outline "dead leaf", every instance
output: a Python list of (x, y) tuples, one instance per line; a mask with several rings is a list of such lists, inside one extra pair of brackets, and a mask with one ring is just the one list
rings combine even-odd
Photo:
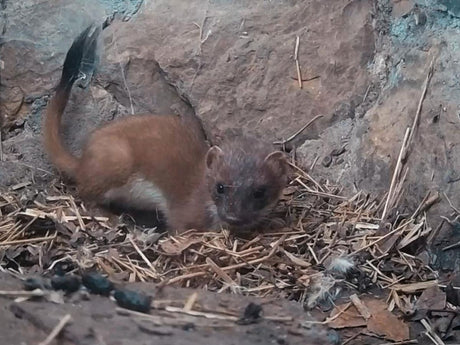
[(376, 299), (367, 299), (365, 303), (371, 314), (371, 316), (367, 324), (367, 329), (371, 332), (384, 337), (389, 340), (396, 341), (403, 341), (409, 339), (410, 335), (408, 325), (393, 314), (387, 310), (387, 306), (384, 301)]
[(179, 237), (181, 238), (176, 238), (173, 240), (170, 238), (160, 244), (160, 248), (161, 248), (165, 255), (169, 255), (173, 256), (180, 255), (182, 252), (193, 244), (201, 242), (201, 239), (199, 238)]
[(385, 240), (378, 244), (379, 249), (382, 254), (385, 254), (389, 252), (395, 245), (397, 241), (400, 237), (400, 233), (396, 233), (394, 234)]
[(398, 318), (398, 317), (387, 310), (387, 306), (384, 301), (376, 299), (362, 298), (361, 302), (365, 305), (371, 315), (367, 322), (361, 315), (354, 305), (350, 306), (345, 312), (341, 313), (345, 306), (346, 305), (339, 305), (333, 310), (329, 318), (333, 318), (337, 314), (342, 313), (337, 318), (327, 324), (332, 328), (337, 328), (335, 329), (367, 326), (368, 331), (383, 337), (389, 340), (398, 341), (403, 341), (409, 339), (409, 326)]
[(337, 329), (344, 328), (359, 327), (366, 326), (366, 321), (361, 315), (354, 305), (350, 306), (346, 311), (342, 312), (348, 303), (346, 303), (341, 305), (337, 305), (330, 314), (329, 318), (334, 318), (335, 314), (336, 315), (340, 313), (342, 314), (332, 321), (328, 323), (329, 327)]
[(437, 286), (433, 286), (423, 291), (416, 303), (416, 309), (421, 310), (439, 309), (441, 310), (445, 308), (446, 302), (446, 294)]

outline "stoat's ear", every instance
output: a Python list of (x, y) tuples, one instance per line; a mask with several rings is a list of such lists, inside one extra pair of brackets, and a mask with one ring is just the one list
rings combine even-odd
[(288, 162), (284, 153), (280, 151), (275, 151), (266, 156), (266, 157), (264, 161), (265, 166), (269, 168), (276, 174), (282, 176), (280, 175), (285, 175), (287, 172), (288, 166)]
[(208, 151), (206, 155), (206, 165), (208, 169), (211, 169), (218, 164), (221, 160), (223, 156), (223, 152), (221, 148), (217, 146), (212, 146)]

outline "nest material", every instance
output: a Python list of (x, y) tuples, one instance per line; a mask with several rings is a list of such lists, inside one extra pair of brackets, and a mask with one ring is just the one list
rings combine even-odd
[(36, 191), (25, 185), (18, 185), (0, 195), (0, 237), (1, 269), (22, 274), (49, 274), (65, 264), (67, 270), (85, 270), (95, 268), (108, 274), (113, 280), (148, 281), (164, 284), (262, 296), (273, 295), (288, 297), (304, 302), (311, 307), (334, 294), (334, 288), (349, 288), (353, 290), (364, 291), (372, 287), (389, 289), (391, 305), (404, 309), (410, 299), (406, 300), (400, 296), (436, 284), (435, 275), (418, 256), (431, 231), (423, 211), (432, 198), (427, 197), (413, 215), (404, 216), (389, 212), (395, 220), (385, 223), (379, 218), (385, 204), (361, 192), (348, 199), (340, 195), (340, 187), (315, 181), (305, 172), (297, 168), (295, 177), (285, 190), (279, 206), (275, 211), (275, 216), (284, 220), (284, 225), (277, 228), (254, 233), (246, 238), (239, 237), (226, 231), (201, 233), (189, 231), (179, 236), (159, 234), (152, 229), (143, 230), (120, 219), (92, 215), (81, 202), (58, 186), (52, 191)]

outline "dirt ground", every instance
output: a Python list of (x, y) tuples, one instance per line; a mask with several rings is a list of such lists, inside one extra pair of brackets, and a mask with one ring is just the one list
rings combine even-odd
[[(149, 1), (83, 0), (78, 2), (30, 0), (21, 1), (3, 0), (0, 4), (0, 154), (0, 185), (2, 191), (25, 188), (25, 198), (49, 187), (58, 179), (42, 149), (40, 133), (43, 110), (59, 77), (64, 56), (74, 37), (91, 21), (116, 15), (103, 34), (100, 65), (92, 83), (88, 89), (74, 89), (64, 119), (64, 137), (69, 146), (77, 154), (89, 131), (101, 124), (139, 112), (168, 113), (200, 117), (211, 140), (251, 133), (272, 141), (286, 139), (318, 114), (324, 116), (284, 146), (307, 172), (319, 181), (340, 185), (344, 195), (351, 196), (362, 190), (372, 199), (384, 200), (391, 183), (406, 128), (411, 126), (420, 106), (413, 147), (404, 165), (406, 177), (399, 204), (389, 215), (395, 219), (413, 213), (426, 198), (436, 194), (440, 199), (425, 210), (427, 227), (436, 233), (424, 259), (419, 252), (409, 254), (429, 264), (443, 277), (458, 273), (460, 260), (458, 221), (460, 200), (459, 116), (460, 7), (455, 0), (356, 0), (218, 1), (181, 0)], [(75, 320), (62, 334), (60, 343), (94, 344), (191, 343), (251, 344), (256, 343), (295, 344), (310, 339), (312, 344), (341, 343), (330, 330), (310, 329), (302, 320), (313, 319), (295, 302), (276, 300), (263, 305), (265, 314), (292, 317), (291, 321), (264, 321), (251, 325), (198, 325), (204, 321), (195, 317), (190, 322), (197, 324), (194, 330), (184, 330), (180, 323), (189, 316), (166, 313), (167, 322), (162, 324), (117, 314), (114, 302), (98, 296), (82, 297), (72, 296), (62, 304), (40, 301), (12, 302), (12, 298), (0, 297), (3, 310), (1, 344), (31, 344), (45, 338), (68, 311)], [(264, 303), (262, 299), (199, 291), (209, 311), (228, 310), (238, 315), (249, 302)], [(156, 293), (160, 300), (176, 300), (181, 308), (193, 290), (168, 288)], [(20, 289), (20, 282), (8, 274), (0, 279), (0, 290)], [(380, 340), (362, 335), (355, 338), (345, 330), (340, 336), (354, 344)], [(302, 84), (300, 89), (294, 59), (294, 47), (298, 36)], [(8, 252), (1, 248), (1, 269), (9, 269)], [(412, 335), (425, 330), (417, 326), (411, 329)], [(149, 292), (152, 285), (144, 284), (138, 287)], [(325, 315), (315, 314), (316, 320), (323, 320)], [(162, 318), (165, 311), (153, 311)], [(428, 78), (431, 63), (433, 67), (432, 77)]]
[[(311, 345), (334, 344), (329, 340), (327, 331), (316, 325), (307, 323), (311, 320), (297, 303), (281, 300), (250, 298), (234, 295), (219, 296), (205, 291), (198, 291), (197, 303), (205, 311), (217, 313), (225, 312), (228, 317), (241, 316), (249, 302), (262, 304), (264, 316), (275, 320), (264, 320), (250, 325), (238, 325), (234, 321), (202, 318), (180, 313), (161, 310), (151, 312), (149, 316), (120, 314), (116, 309), (116, 304), (107, 297), (92, 295), (75, 295), (66, 299), (68, 303), (57, 303), (38, 301), (15, 302), (7, 298), (0, 298), (2, 312), (0, 340), (2, 344), (36, 344), (44, 339), (66, 314), (72, 314), (72, 321), (59, 338), (58, 344), (108, 344), (112, 345), (147, 344), (252, 344), (305, 344), (306, 338)], [(194, 291), (189, 289), (168, 288), (158, 289), (149, 284), (129, 284), (128, 289), (142, 291), (152, 296), (159, 305), (163, 302), (169, 305), (177, 305), (179, 310)], [(23, 290), (20, 281), (2, 273), (0, 290)]]

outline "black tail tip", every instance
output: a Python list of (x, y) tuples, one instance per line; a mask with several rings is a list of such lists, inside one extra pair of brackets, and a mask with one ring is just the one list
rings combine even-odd
[(97, 57), (97, 48), (98, 38), (103, 26), (92, 23), (82, 31), (73, 42), (66, 55), (62, 73), (61, 81), (60, 83), (62, 87), (70, 88), (76, 80), (89, 74), (90, 75), (94, 71)]

